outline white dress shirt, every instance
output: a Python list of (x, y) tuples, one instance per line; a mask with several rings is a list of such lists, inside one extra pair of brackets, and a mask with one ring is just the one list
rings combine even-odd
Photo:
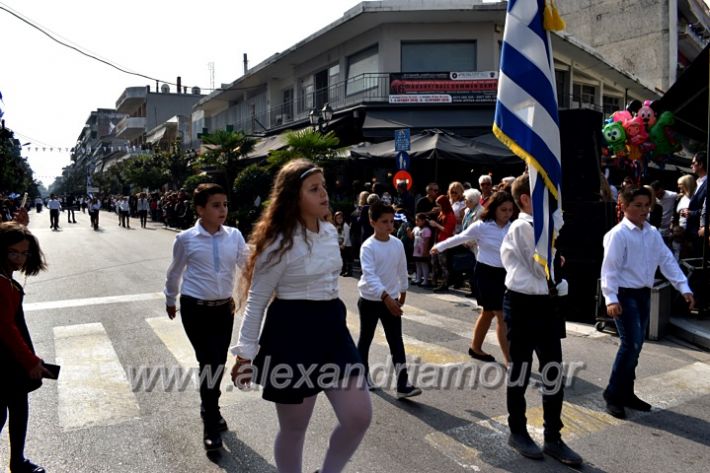
[(47, 204), (47, 207), (51, 210), (61, 210), (61, 203), (56, 199), (50, 199)]
[[(167, 306), (175, 306), (178, 293), (202, 300), (219, 300), (231, 297), (234, 289), (236, 269), (243, 267), (248, 250), (241, 232), (236, 228), (223, 226), (214, 234), (208, 233), (198, 220), (195, 226), (180, 233), (176, 236), (173, 246), (173, 260), (168, 269), (164, 292)], [(182, 276), (182, 287), (179, 285)]]
[(381, 301), (383, 292), (387, 293), (393, 298), (397, 298), (408, 289), (408, 277), (406, 255), (401, 240), (391, 235), (387, 241), (377, 240), (374, 235), (365, 240), (360, 249), (360, 259), (362, 274), (358, 284), (359, 295), (364, 299), (372, 301)]
[(432, 247), (439, 251), (443, 251), (472, 240), (476, 241), (478, 245), (478, 253), (477, 260), (480, 262), (490, 266), (502, 268), (503, 264), (501, 260), (500, 250), (503, 239), (508, 232), (512, 222), (508, 222), (504, 227), (500, 227), (494, 220), (479, 220), (470, 225), (460, 233), (451, 237), (444, 241), (438, 243)]
[(685, 276), (680, 269), (671, 252), (665, 244), (658, 230), (647, 222), (640, 228), (624, 217), (621, 222), (611, 229), (604, 237), (604, 256), (601, 272), (601, 288), (607, 305), (618, 302), (618, 291), (620, 287), (636, 289), (653, 287), (656, 270), (659, 266), (662, 273), (678, 291), (684, 294), (691, 292)]
[(145, 211), (149, 210), (149, 204), (148, 200), (144, 198), (141, 198), (137, 200), (137, 211)]
[(247, 300), (237, 345), (231, 349), (232, 353), (246, 359), (252, 360), (258, 352), (258, 339), (266, 308), (273, 295), (278, 299), (327, 301), (338, 297), (338, 279), (342, 266), (337, 231), (332, 224), (321, 221), (318, 234), (307, 230), (305, 237), (301, 225), (294, 231), (292, 248), (269, 262), (269, 258), (274, 251), (278, 250), (282, 236), (268, 246), (257, 258)]
[(503, 266), (506, 270), (505, 286), (509, 290), (528, 295), (545, 295), (549, 293), (545, 269), (542, 265), (534, 260), (535, 245), (534, 240), (533, 217), (527, 213), (521, 212), (517, 220), (513, 222), (503, 240), (500, 250), (501, 259)]
[[(680, 215), (680, 211), (689, 207), (690, 199), (685, 193), (679, 200), (676, 208), (676, 212)], [(684, 229), (687, 228), (687, 217), (679, 216), (678, 223), (679, 226)]]

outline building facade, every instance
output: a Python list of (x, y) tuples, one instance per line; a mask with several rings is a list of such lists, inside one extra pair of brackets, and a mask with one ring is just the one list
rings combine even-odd
[(564, 0), (556, 3), (567, 25), (567, 30), (579, 40), (599, 52), (608, 62), (634, 74), (661, 94), (669, 89), (679, 75), (697, 56), (710, 41), (710, 14), (707, 5), (701, 0)]
[[(302, 41), (247, 71), (245, 75), (200, 100), (194, 108), (192, 138), (196, 141), (198, 133), (230, 128), (253, 134), (275, 134), (283, 130), (308, 126), (310, 114), (317, 114), (326, 103), (335, 111), (331, 128), (336, 130), (344, 144), (392, 139), (393, 129), (407, 127), (415, 131), (430, 128), (442, 128), (467, 136), (476, 136), (490, 131), (495, 103), (495, 95), (506, 9), (505, 2), (446, 0), (403, 1), (386, 0), (359, 3), (337, 20)], [(638, 78), (607, 62), (601, 54), (565, 33), (552, 35), (561, 108), (580, 107), (608, 110), (620, 108), (628, 99), (654, 99), (658, 96)]]

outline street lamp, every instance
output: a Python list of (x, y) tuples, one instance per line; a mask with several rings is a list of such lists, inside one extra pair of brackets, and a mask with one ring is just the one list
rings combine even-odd
[(333, 117), (333, 110), (327, 102), (320, 111), (314, 107), (309, 113), (309, 122), (313, 127), (314, 131), (318, 131), (323, 132)]

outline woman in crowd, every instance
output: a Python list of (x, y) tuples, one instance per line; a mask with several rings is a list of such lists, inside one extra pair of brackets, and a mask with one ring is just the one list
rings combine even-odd
[[(238, 342), (234, 351), (238, 356), (231, 375), (237, 387), (246, 387), (252, 379), (263, 386), (263, 398), (275, 403), (279, 426), (274, 448), (276, 464), (279, 472), (301, 473), (305, 436), (318, 393), (323, 390), (335, 412), (339, 423), (331, 435), (321, 472), (340, 472), (357, 449), (370, 423), (372, 410), (360, 357), (346, 325), (346, 309), (338, 294), (338, 277), (342, 265), (336, 229), (322, 219), (330, 210), (323, 171), (310, 161), (299, 159), (288, 163), (278, 173), (271, 193), (269, 205), (256, 225), (250, 239), (252, 250), (246, 267), (244, 292), (248, 289), (248, 296)], [(287, 367), (296, 375), (290, 378), (278, 377), (278, 384), (273, 375), (278, 368), (282, 374)], [(266, 321), (259, 337), (261, 324), (266, 308)], [(323, 379), (323, 372), (333, 375)]]
[(692, 197), (695, 192), (697, 186), (696, 181), (692, 175), (685, 175), (677, 180), (679, 195), (673, 219), (672, 232), (672, 250), (677, 260), (687, 257), (690, 251), (689, 243), (686, 237), (687, 217), (682, 216), (681, 211), (688, 208)]
[(482, 214), (481, 219), (468, 227), (461, 233), (438, 243), (430, 250), (433, 256), (448, 249), (471, 240), (477, 241), (479, 250), (475, 273), (475, 279), (477, 287), (478, 305), (483, 308), (474, 328), (472, 342), (468, 354), (475, 359), (488, 362), (496, 361), (493, 356), (483, 351), (482, 345), (494, 316), (497, 322), (496, 333), (507, 365), (509, 358), (506, 325), (503, 318), (502, 307), (505, 288), (505, 272), (500, 255), (501, 244), (510, 226), (514, 204), (512, 196), (506, 192), (495, 192)]
[[(454, 235), (456, 224), (456, 218), (449, 200), (447, 196), (442, 195), (436, 198), (436, 203), (440, 210), (439, 214), (436, 220), (430, 219), (428, 223), (430, 227), (436, 230), (435, 242), (439, 242), (444, 241)], [(434, 253), (431, 258), (432, 266), (432, 284), (440, 284), (435, 287), (433, 291), (439, 293), (443, 293), (448, 292), (448, 288), (451, 283), (448, 265), (448, 255), (446, 251)]]

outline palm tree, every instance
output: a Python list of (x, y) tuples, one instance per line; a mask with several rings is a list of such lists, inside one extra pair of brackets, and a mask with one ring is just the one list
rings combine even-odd
[(324, 134), (311, 128), (306, 128), (302, 130), (290, 132), (286, 133), (286, 138), (288, 146), (286, 149), (272, 152), (268, 159), (269, 165), (275, 168), (279, 168), (284, 164), (294, 158), (301, 157), (317, 162), (335, 158), (337, 155), (337, 147), (340, 141), (333, 131)]
[(231, 198), (233, 193), (233, 183), (239, 170), (242, 166), (241, 157), (248, 154), (254, 148), (255, 140), (244, 133), (240, 131), (217, 130), (214, 133), (202, 135), (202, 141), (204, 145), (208, 145), (210, 149), (200, 157), (198, 164), (202, 166), (213, 166), (224, 175), (226, 185), (230, 188), (228, 190)]

